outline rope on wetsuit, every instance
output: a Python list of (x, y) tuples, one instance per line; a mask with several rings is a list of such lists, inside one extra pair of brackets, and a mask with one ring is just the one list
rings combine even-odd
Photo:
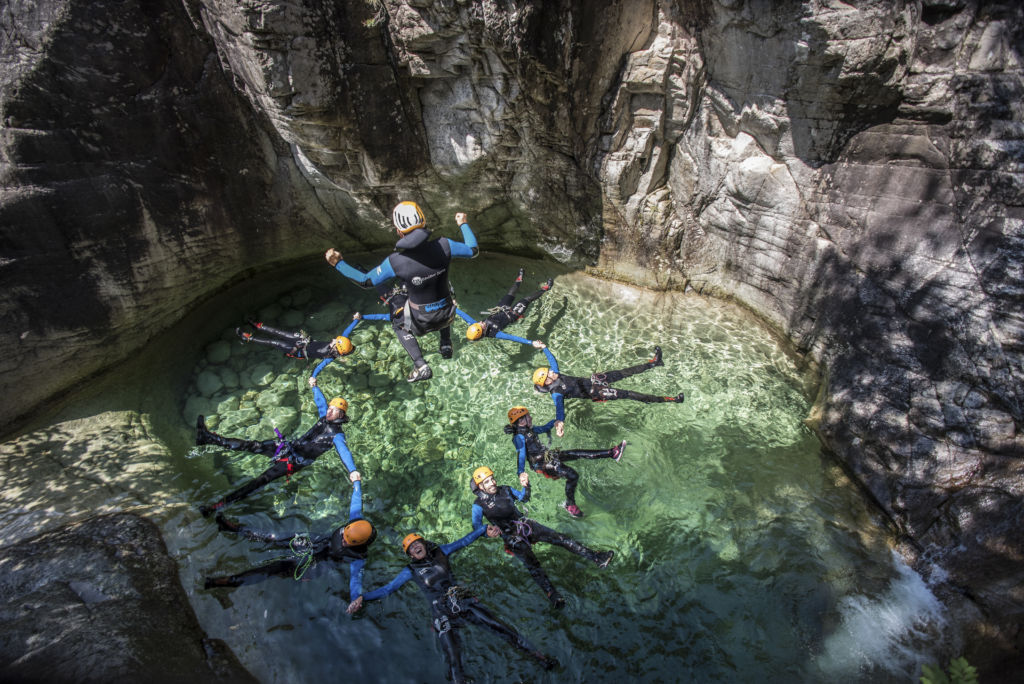
[(460, 599), (469, 597), (472, 595), (468, 591), (457, 585), (449, 587), (445, 596), (449, 608), (453, 614), (457, 614), (463, 611), (462, 607), (459, 603)]
[[(303, 536), (296, 536), (291, 539), (289, 543), (289, 549), (298, 560), (293, 576), (296, 581), (299, 581), (308, 569), (313, 563), (314, 550), (313, 545), (307, 537)], [(295, 549), (295, 543), (297, 539), (301, 539), (305, 545), (305, 550)]]

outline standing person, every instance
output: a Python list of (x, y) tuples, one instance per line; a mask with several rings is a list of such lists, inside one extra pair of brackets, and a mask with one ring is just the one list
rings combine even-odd
[(362, 594), (362, 573), (368, 554), (368, 548), (376, 539), (377, 533), (372, 524), (363, 518), (362, 509), (361, 482), (355, 481), (353, 487), (348, 523), (335, 529), (331, 534), (311, 538), (305, 535), (282, 537), (270, 532), (261, 532), (227, 519), (221, 514), (217, 514), (216, 521), (221, 530), (234, 533), (247, 539), (263, 543), (273, 548), (290, 549), (291, 555), (237, 574), (206, 578), (203, 588), (232, 587), (261, 582), (271, 577), (302, 579), (308, 571), (317, 572), (322, 563), (350, 564), (349, 601), (353, 600)]
[[(568, 536), (546, 527), (524, 515), (517, 507), (517, 502), (527, 502), (530, 497), (530, 485), (526, 472), (520, 474), (520, 482), (524, 489), (518, 490), (506, 485), (498, 486), (490, 467), (482, 466), (474, 471), (470, 485), (471, 490), (477, 498), (472, 508), (472, 523), (475, 530), (486, 529), (489, 537), (502, 536), (506, 551), (520, 560), (527, 568), (530, 575), (541, 588), (554, 607), (560, 609), (564, 606), (564, 600), (541, 567), (532, 550), (532, 544), (543, 542), (560, 546), (595, 563), (602, 568), (606, 567), (614, 555), (612, 551), (596, 552)], [(492, 524), (485, 527), (483, 520), (484, 516)]]
[(245, 451), (270, 457), (274, 463), (260, 475), (213, 504), (199, 507), (204, 518), (230, 503), (246, 497), (277, 478), (294, 473), (312, 464), (321, 455), (333, 446), (349, 472), (350, 480), (354, 483), (361, 479), (347, 445), (342, 425), (348, 421), (347, 413), (348, 401), (337, 396), (328, 403), (317, 384), (318, 367), (309, 381), (320, 418), (298, 439), (287, 440), (282, 437), (260, 441), (224, 437), (208, 430), (202, 415), (197, 418), (196, 445), (213, 445), (236, 451)]
[(588, 450), (580, 449), (568, 450), (550, 449), (542, 444), (538, 437), (539, 434), (549, 433), (556, 421), (554, 419), (541, 426), (533, 426), (532, 417), (527, 408), (523, 406), (514, 406), (507, 412), (509, 424), (504, 427), (504, 431), (512, 436), (518, 457), (517, 465), (520, 476), (524, 474), (527, 461), (535, 471), (551, 479), (565, 478), (565, 500), (561, 506), (574, 518), (583, 518), (583, 513), (576, 504), (575, 497), (579, 476), (576, 470), (563, 463), (570, 460), (610, 458), (618, 462), (624, 452), (626, 440), (611, 448), (602, 450)]
[(536, 649), (517, 631), (499, 620), (466, 589), (457, 584), (451, 569), (450, 556), (480, 537), (486, 529), (482, 527), (454, 542), (440, 546), (426, 540), (418, 534), (412, 533), (404, 538), (402, 545), (411, 562), (388, 584), (355, 599), (346, 611), (353, 614), (367, 601), (380, 599), (394, 592), (411, 579), (416, 583), (430, 603), (433, 625), (448, 665), (450, 678), (454, 684), (467, 681), (463, 669), (458, 628), (467, 623), (485, 627), (495, 632), (515, 648), (540, 662), (546, 670), (559, 666), (557, 660)]
[(522, 344), (531, 345), (539, 349), (545, 348), (541, 341), (531, 341), (504, 333), (504, 328), (522, 318), (530, 304), (551, 289), (553, 285), (553, 279), (549, 279), (536, 292), (521, 299), (513, 305), (515, 297), (524, 275), (524, 269), (520, 267), (517, 277), (509, 291), (499, 301), (496, 307), (490, 310), (488, 317), (482, 321), (478, 322), (460, 309), (456, 312), (468, 325), (466, 336), (470, 341), (477, 341), (485, 337), (493, 337), (518, 342)]
[(452, 257), (473, 258), (479, 253), (477, 242), (464, 213), (457, 213), (455, 219), (461, 230), (464, 243), (442, 237), (431, 241), (424, 214), (416, 203), (406, 201), (399, 204), (393, 209), (393, 221), (399, 238), (395, 251), (370, 272), (366, 273), (345, 263), (340, 252), (331, 247), (325, 254), (325, 259), (343, 275), (358, 283), (371, 283), (381, 294), (383, 285), (396, 277), (403, 282), (407, 295), (401, 310), (395, 309), (392, 323), (397, 337), (414, 363), (414, 369), (406, 379), (410, 382), (431, 378), (432, 372), (422, 355), (416, 337), (435, 331), (439, 332), (441, 358), (451, 358), (453, 353), (450, 325), (456, 314), (456, 305), (448, 277), (449, 265)]
[(655, 346), (654, 356), (646, 362), (625, 369), (593, 373), (589, 379), (561, 374), (557, 362), (549, 355), (550, 368), (537, 368), (532, 375), (532, 382), (536, 391), (551, 394), (556, 410), (555, 430), (558, 436), (563, 436), (565, 415), (564, 398), (588, 398), (596, 402), (601, 402), (620, 399), (629, 399), (645, 403), (683, 402), (685, 398), (684, 392), (680, 391), (676, 396), (660, 396), (640, 393), (635, 391), (611, 387), (612, 383), (657, 367), (663, 366), (661, 347)]

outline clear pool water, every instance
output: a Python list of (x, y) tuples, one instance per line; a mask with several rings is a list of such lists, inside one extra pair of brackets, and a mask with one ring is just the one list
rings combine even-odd
[[(598, 549), (614, 549), (617, 557), (603, 572), (558, 548), (539, 546), (538, 556), (569, 602), (564, 612), (553, 611), (518, 561), (504, 554), (499, 541), (483, 538), (454, 558), (456, 574), (483, 602), (563, 663), (562, 670), (546, 674), (489, 633), (471, 627), (462, 630), (465, 669), (479, 681), (905, 681), (929, 655), (942, 612), (920, 579), (895, 561), (864, 503), (803, 422), (809, 411), (807, 380), (794, 361), (754, 319), (731, 305), (677, 293), (658, 294), (559, 270), (550, 264), (489, 256), (454, 264), (453, 277), (461, 307), (476, 316), (504, 294), (521, 262), (528, 267), (522, 295), (553, 274), (556, 284), (509, 333), (548, 342), (566, 373), (578, 375), (630, 366), (649, 357), (656, 343), (664, 349), (665, 366), (618, 383), (623, 387), (665, 395), (687, 392), (684, 405), (569, 401), (566, 436), (553, 445), (594, 449), (630, 441), (623, 461), (579, 461), (581, 521), (560, 510), (564, 484), (535, 475), (531, 516)], [(326, 368), (319, 381), (327, 396), (341, 394), (351, 403), (347, 439), (364, 479), (365, 513), (381, 531), (364, 576), (367, 589), (388, 582), (404, 565), (398, 541), (411, 530), (445, 543), (470, 532), (468, 476), (477, 465), (491, 465), (501, 483), (515, 484), (515, 452), (502, 429), (509, 406), (525, 403), (540, 423), (554, 416), (550, 399), (533, 391), (528, 378), (545, 357), (519, 344), (493, 340), (468, 343), (461, 321), (455, 323), (456, 358), (440, 360), (435, 335), (421, 340), (435, 378), (411, 385), (403, 380), (411, 365), (386, 324), (363, 322), (353, 336), (356, 353)], [(165, 527), (201, 621), (210, 634), (224, 639), (261, 681), (444, 681), (444, 661), (428, 625), (428, 606), (412, 583), (353, 618), (346, 616), (348, 568), (213, 593), (202, 589), (202, 576), (240, 571), (279, 554), (227, 535), (192, 511), (171, 517)], [(227, 306), (178, 403), (183, 437), (201, 412), (217, 432), (259, 438), (303, 432), (317, 417), (306, 381), (315, 364), (288, 359), (268, 347), (241, 344), (234, 333), (244, 304), (269, 325), (304, 329), (320, 340), (339, 333), (355, 311), (382, 312), (372, 296), (324, 267), (322, 280), (282, 279), (273, 297)], [(344, 468), (332, 451), (288, 482), (280, 480), (226, 512), (258, 528), (324, 534), (346, 518), (350, 489)], [(266, 468), (266, 458), (205, 448), (177, 450), (181, 500), (196, 504), (211, 501)]]

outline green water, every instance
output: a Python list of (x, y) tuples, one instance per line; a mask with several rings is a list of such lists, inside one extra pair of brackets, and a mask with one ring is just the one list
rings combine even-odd
[[(502, 552), (500, 541), (482, 539), (454, 557), (455, 574), (493, 610), (562, 662), (563, 670), (546, 674), (487, 633), (471, 627), (461, 630), (466, 671), (480, 681), (795, 681), (904, 679), (928, 653), (920, 634), (942, 619), (923, 583), (896, 564), (860, 497), (828, 460), (804, 421), (809, 409), (807, 378), (758, 322), (730, 305), (679, 294), (660, 295), (559, 270), (550, 264), (485, 257), (455, 264), (453, 278), (461, 307), (475, 316), (503, 295), (521, 262), (529, 268), (520, 295), (553, 274), (557, 283), (509, 333), (547, 341), (566, 373), (578, 375), (630, 366), (649, 357), (655, 343), (664, 349), (665, 366), (618, 383), (623, 387), (659, 394), (687, 393), (684, 405), (567, 401), (566, 435), (553, 443), (568, 448), (605, 448), (627, 438), (629, 446), (621, 464), (608, 460), (574, 462), (581, 476), (577, 499), (587, 517), (573, 521), (560, 507), (564, 484), (534, 475), (529, 515), (598, 549), (615, 549), (615, 561), (603, 571), (560, 549), (540, 545), (537, 556), (569, 602), (564, 612), (553, 611), (519, 562)], [(386, 583), (405, 565), (397, 542), (411, 530), (445, 543), (470, 532), (468, 476), (477, 465), (491, 465), (500, 483), (515, 484), (516, 454), (502, 429), (509, 406), (525, 403), (540, 424), (554, 416), (551, 398), (534, 392), (528, 378), (545, 357), (519, 344), (493, 340), (468, 343), (457, 320), (455, 359), (441, 361), (434, 336), (420, 339), (435, 378), (411, 385), (403, 380), (411, 365), (388, 325), (364, 321), (353, 335), (356, 352), (322, 371), (319, 383), (328, 397), (339, 393), (351, 402), (346, 437), (364, 481), (364, 511), (381, 532), (363, 577), (366, 589)], [(276, 554), (218, 531), (191, 511), (171, 517), (164, 527), (201, 621), (211, 636), (223, 638), (262, 681), (444, 681), (444, 661), (428, 625), (428, 606), (412, 583), (353, 618), (346, 616), (348, 567), (299, 582), (277, 579), (224, 592), (202, 591), (202, 576), (242, 571)], [(219, 321), (178, 402), (183, 437), (201, 411), (220, 433), (267, 439), (275, 428), (300, 435), (317, 417), (306, 381), (313, 367), (265, 346), (240, 344), (233, 332), (245, 307), (271, 326), (304, 328), (316, 339), (338, 335), (354, 311), (381, 312), (371, 296), (325, 268), (312, 284), (308, 275), (281, 281), (272, 298), (235, 300)], [(331, 451), (289, 481), (279, 480), (226, 511), (257, 528), (324, 534), (346, 518), (350, 487), (338, 457)], [(265, 457), (185, 447), (174, 454), (181, 501), (194, 505), (213, 500), (266, 468)]]

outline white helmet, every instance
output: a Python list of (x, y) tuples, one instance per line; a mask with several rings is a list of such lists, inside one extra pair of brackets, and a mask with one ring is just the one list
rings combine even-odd
[(419, 206), (415, 202), (407, 201), (403, 201), (396, 206), (393, 211), (393, 222), (395, 226), (401, 233), (405, 234), (410, 232), (415, 229), (425, 227), (426, 223), (425, 217)]

